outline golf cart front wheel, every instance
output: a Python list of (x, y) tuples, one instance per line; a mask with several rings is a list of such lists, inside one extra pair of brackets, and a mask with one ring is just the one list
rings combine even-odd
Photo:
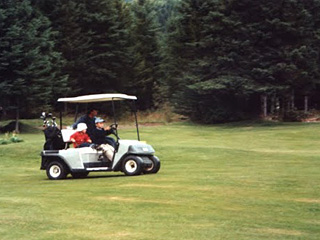
[(136, 156), (127, 156), (123, 162), (122, 167), (122, 171), (128, 176), (139, 175), (141, 174), (143, 169), (142, 168), (143, 162), (141, 158)]
[(52, 180), (57, 180), (66, 178), (67, 174), (67, 169), (65, 165), (57, 161), (53, 161), (47, 166), (46, 171), (48, 178)]
[(158, 172), (160, 168), (160, 162), (159, 158), (155, 156), (152, 156), (148, 159), (150, 159), (152, 163), (150, 167), (145, 168), (143, 171), (145, 174), (150, 174), (154, 173), (153, 174)]

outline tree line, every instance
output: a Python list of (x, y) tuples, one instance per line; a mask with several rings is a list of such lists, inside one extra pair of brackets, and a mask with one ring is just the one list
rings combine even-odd
[(139, 100), (138, 106), (140, 110), (156, 109), (168, 104), (178, 113), (188, 116), (193, 121), (208, 123), (232, 121), (270, 115), (285, 117), (298, 110), (307, 111), (311, 108), (318, 109), (319, 94), (320, 0), (260, 0), (134, 0), (130, 1), (118, 0), (2, 0), (0, 4), (0, 107), (5, 114), (13, 113), (18, 117), (37, 117), (41, 111), (56, 109), (56, 100), (60, 97), (109, 92), (118, 92), (137, 95)]

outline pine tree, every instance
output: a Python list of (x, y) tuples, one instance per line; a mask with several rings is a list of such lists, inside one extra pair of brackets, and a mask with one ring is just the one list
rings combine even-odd
[(129, 30), (131, 22), (131, 18), (129, 10), (126, 4), (122, 0), (110, 1), (112, 0), (94, 1), (78, 1), (68, 0), (48, 1), (38, 0), (37, 4), (53, 23), (53, 28), (60, 33), (56, 38), (57, 44), (57, 49), (62, 52), (66, 62), (64, 73), (69, 75), (69, 84), (72, 90), (70, 94), (74, 95), (79, 94), (83, 94), (107, 92), (122, 92), (126, 90), (128, 81), (132, 78), (132, 60), (130, 34)]
[[(35, 6), (41, 9), (44, 15), (48, 17), (52, 23), (52, 28), (57, 33), (55, 37), (55, 49), (60, 52), (65, 60), (65, 64), (62, 70), (63, 74), (68, 75), (68, 89), (64, 89), (64, 95), (77, 95), (81, 93), (83, 88), (80, 84), (85, 80), (88, 58), (89, 58), (90, 48), (92, 46), (90, 34), (88, 31), (83, 30), (83, 26), (84, 22), (86, 5), (84, 1), (62, 0), (35, 0)], [(70, 93), (66, 90), (70, 89)]]
[(134, 44), (133, 53), (134, 60), (133, 64), (134, 70), (134, 78), (131, 84), (131, 92), (139, 96), (139, 106), (143, 109), (149, 109), (157, 106), (158, 102), (155, 98), (157, 94), (159, 86), (159, 63), (160, 65), (158, 35), (159, 28), (155, 20), (156, 13), (155, 12), (152, 4), (145, 0), (138, 0), (132, 4), (133, 20), (132, 32)]
[(37, 116), (40, 111), (43, 110), (51, 104), (52, 96), (57, 90), (56, 85), (63, 87), (67, 79), (59, 74), (63, 62), (59, 53), (54, 51), (54, 32), (51, 31), (50, 21), (39, 12), (31, 6), (30, 1), (26, 0), (22, 1), (10, 0), (0, 3), (0, 14), (1, 18), (0, 33), (0, 91), (1, 101), (5, 101), (7, 106), (11, 106), (17, 110), (17, 118), (19, 118), (20, 111), (23, 117)]
[(318, 59), (317, 48), (313, 47), (318, 45), (314, 35), (316, 16), (311, 14), (308, 9), (308, 5), (312, 5), (311, 9), (317, 9), (316, 5), (316, 1), (305, 2), (301, 1), (261, 1), (255, 4), (247, 1), (230, 1), (228, 6), (229, 12), (233, 11), (233, 17), (238, 19), (241, 24), (243, 31), (237, 33), (238, 38), (249, 39), (248, 43), (250, 46), (246, 48), (242, 58), (243, 60), (242, 65), (252, 70), (246, 73), (255, 83), (257, 93), (271, 96), (276, 94), (281, 98), (282, 104), (282, 111), (285, 112), (293, 109), (292, 96), (294, 92), (305, 91), (310, 91), (318, 71), (317, 64)]
[(127, 79), (130, 75), (131, 70), (130, 67), (130, 42), (128, 26), (130, 18), (124, 3), (119, 0), (115, 1), (107, 0), (84, 1), (84, 8), (82, 12), (81, 29), (81, 33), (87, 36), (89, 46), (84, 54), (86, 60), (85, 65), (80, 71), (81, 75), (78, 81), (81, 88), (81, 93), (85, 94), (90, 93), (115, 92), (122, 91), (125, 87)]
[[(171, 60), (176, 56), (181, 56), (185, 67), (182, 76), (177, 75), (177, 81), (172, 86), (181, 81), (182, 88), (173, 91), (177, 97), (176, 102), (179, 112), (189, 115), (194, 120), (210, 122), (237, 120), (252, 112), (259, 113), (260, 109), (258, 101), (261, 95), (280, 95), (283, 111), (289, 111), (289, 96), (295, 91), (309, 91), (313, 88), (318, 74), (318, 40), (315, 32), (317, 28), (314, 24), (318, 18), (311, 10), (317, 9), (315, 0), (311, 2), (295, 1), (257, 1), (245, 0), (239, 1), (233, 0), (219, 1), (194, 1), (190, 0), (183, 3), (177, 26), (184, 31), (176, 31), (175, 39), (181, 40), (172, 42), (185, 51), (181, 55), (173, 54)], [(193, 56), (188, 58), (186, 52)], [(191, 99), (185, 104), (186, 99)], [(249, 106), (254, 106), (252, 110)]]
[(115, 13), (113, 19), (114, 25), (110, 29), (110, 39), (112, 42), (112, 51), (114, 55), (112, 59), (112, 65), (110, 65), (111, 69), (115, 74), (115, 76), (111, 83), (113, 88), (116, 92), (126, 92), (130, 90), (128, 86), (132, 80), (133, 72), (133, 65), (132, 67), (133, 59), (132, 49), (133, 47), (133, 41), (130, 30), (132, 23), (132, 16), (130, 13), (130, 8), (128, 4), (124, 4), (122, 0), (116, 0), (118, 1), (113, 1)]

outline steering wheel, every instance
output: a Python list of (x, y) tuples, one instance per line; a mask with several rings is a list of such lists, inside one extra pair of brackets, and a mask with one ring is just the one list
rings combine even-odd
[(118, 126), (119, 125), (114, 123), (109, 126), (111, 129), (115, 129), (116, 130)]
[(116, 123), (112, 124), (109, 126), (110, 128), (111, 133), (117, 137), (117, 139), (120, 139), (118, 135), (117, 134), (117, 128), (118, 124), (114, 124)]

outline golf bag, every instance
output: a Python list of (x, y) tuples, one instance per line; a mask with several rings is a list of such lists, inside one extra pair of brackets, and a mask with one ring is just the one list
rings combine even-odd
[[(44, 150), (58, 150), (63, 149), (65, 148), (65, 144), (63, 140), (61, 131), (58, 127), (55, 121), (56, 118), (51, 115), (53, 114), (49, 113), (47, 116), (43, 111), (41, 118), (43, 119), (44, 123), (43, 123), (45, 139)], [(48, 120), (47, 119), (47, 118), (52, 118)]]
[(52, 126), (48, 126), (50, 127), (46, 127), (44, 131), (46, 141), (44, 145), (44, 150), (57, 150), (64, 149), (65, 145), (65, 144), (63, 141), (62, 135), (60, 130), (58, 127)]

